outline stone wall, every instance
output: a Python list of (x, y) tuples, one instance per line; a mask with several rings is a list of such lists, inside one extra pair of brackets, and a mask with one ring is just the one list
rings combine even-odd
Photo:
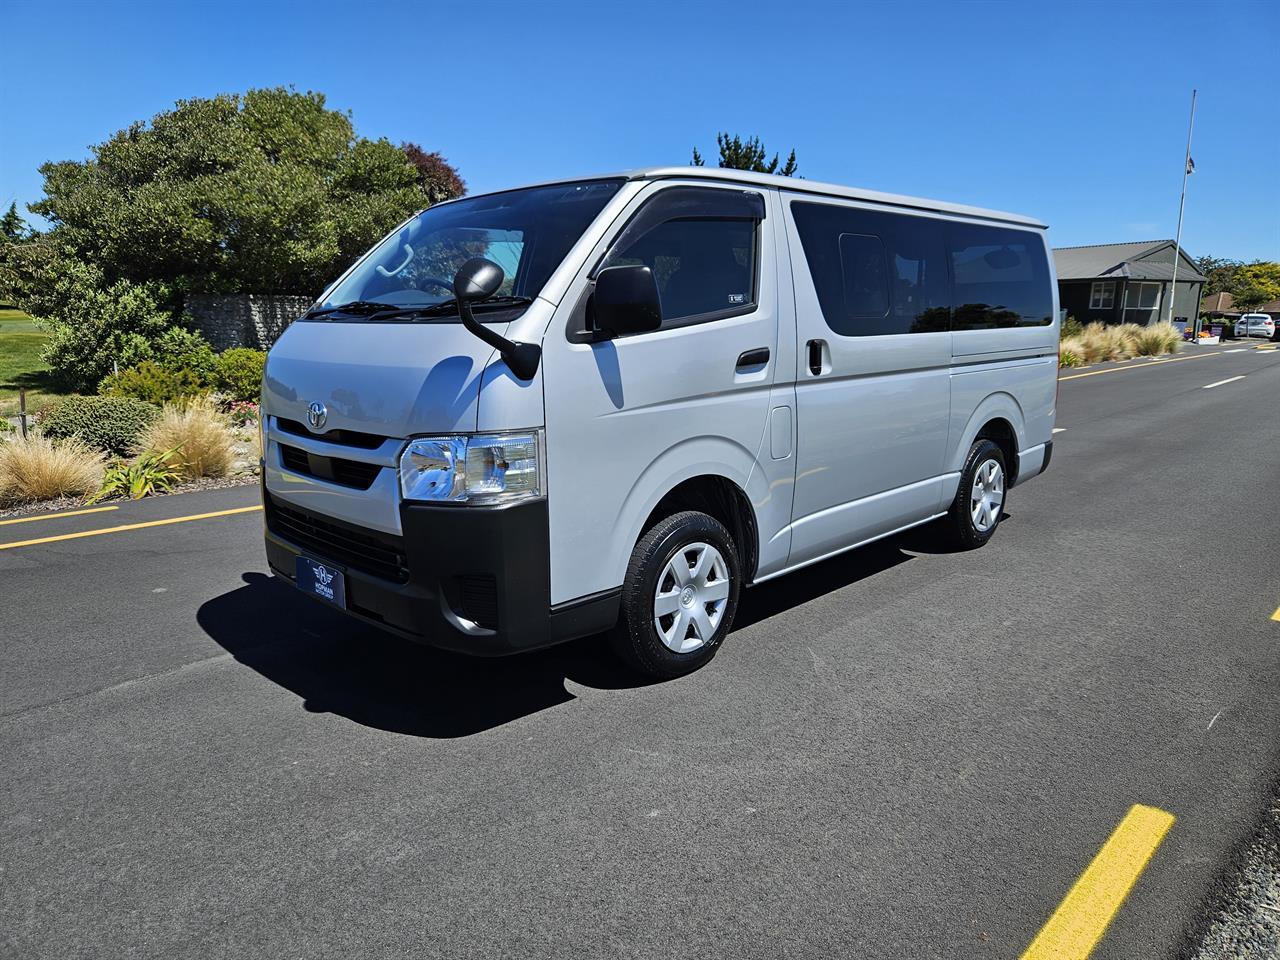
[(309, 296), (243, 294), (233, 295), (191, 294), (185, 298), (184, 311), (193, 319), (195, 328), (219, 351), (234, 347), (249, 347), (266, 350), (275, 342), (287, 325), (307, 310), (315, 300)]

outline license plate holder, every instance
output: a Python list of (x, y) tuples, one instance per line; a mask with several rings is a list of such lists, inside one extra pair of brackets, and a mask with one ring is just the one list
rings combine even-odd
[(346, 609), (345, 574), (343, 569), (331, 564), (300, 555), (296, 559), (296, 586), (305, 593), (342, 609)]

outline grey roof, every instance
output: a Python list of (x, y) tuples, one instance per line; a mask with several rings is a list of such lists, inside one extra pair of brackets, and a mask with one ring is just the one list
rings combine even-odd
[(697, 179), (743, 183), (791, 191), (831, 196), (1011, 223), (1045, 229), (1046, 225), (1036, 219), (1017, 214), (935, 200), (886, 193), (795, 178), (713, 167), (651, 167), (609, 174), (566, 178), (528, 185), (537, 186), (601, 179), (652, 180), (663, 179)]
[[(1168, 280), (1172, 278), (1172, 264), (1142, 261), (1139, 258), (1167, 245), (1173, 245), (1173, 240), (1153, 240), (1147, 241), (1058, 248), (1053, 251), (1058, 280), (1117, 278)], [(1178, 268), (1179, 280), (1202, 281), (1208, 279), (1184, 261)]]

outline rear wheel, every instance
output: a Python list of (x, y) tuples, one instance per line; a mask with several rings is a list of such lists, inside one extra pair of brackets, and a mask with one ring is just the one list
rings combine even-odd
[(730, 629), (740, 593), (741, 569), (737, 548), (726, 528), (711, 516), (697, 511), (684, 511), (663, 520), (644, 534), (634, 548), (623, 587), (620, 621), (613, 634), (613, 647), (626, 663), (643, 674), (664, 680), (691, 672), (710, 660)]
[(1001, 518), (1006, 493), (1007, 471), (1003, 453), (998, 445), (989, 440), (979, 439), (972, 446), (961, 473), (959, 488), (947, 516), (942, 522), (949, 539), (954, 545), (963, 549), (972, 549), (982, 546), (992, 537)]

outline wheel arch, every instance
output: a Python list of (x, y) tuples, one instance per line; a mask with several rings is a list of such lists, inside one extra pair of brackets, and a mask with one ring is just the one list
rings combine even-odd
[(722, 437), (699, 437), (686, 440), (667, 450), (644, 471), (621, 506), (614, 532), (614, 554), (620, 582), (634, 546), (648, 529), (663, 516), (685, 509), (696, 509), (708, 513), (726, 526), (740, 548), (745, 582), (751, 582), (759, 556), (759, 529), (754, 503), (766, 501), (769, 493), (762, 471), (752, 469), (756, 460), (749, 450)]
[(1021, 406), (1013, 395), (999, 391), (988, 396), (976, 407), (959, 436), (959, 441), (954, 448), (950, 460), (950, 470), (957, 472), (962, 469), (970, 448), (977, 439), (988, 439), (997, 444), (1005, 457), (1010, 487), (1017, 481), (1019, 453), (1025, 446), (1025, 419)]

